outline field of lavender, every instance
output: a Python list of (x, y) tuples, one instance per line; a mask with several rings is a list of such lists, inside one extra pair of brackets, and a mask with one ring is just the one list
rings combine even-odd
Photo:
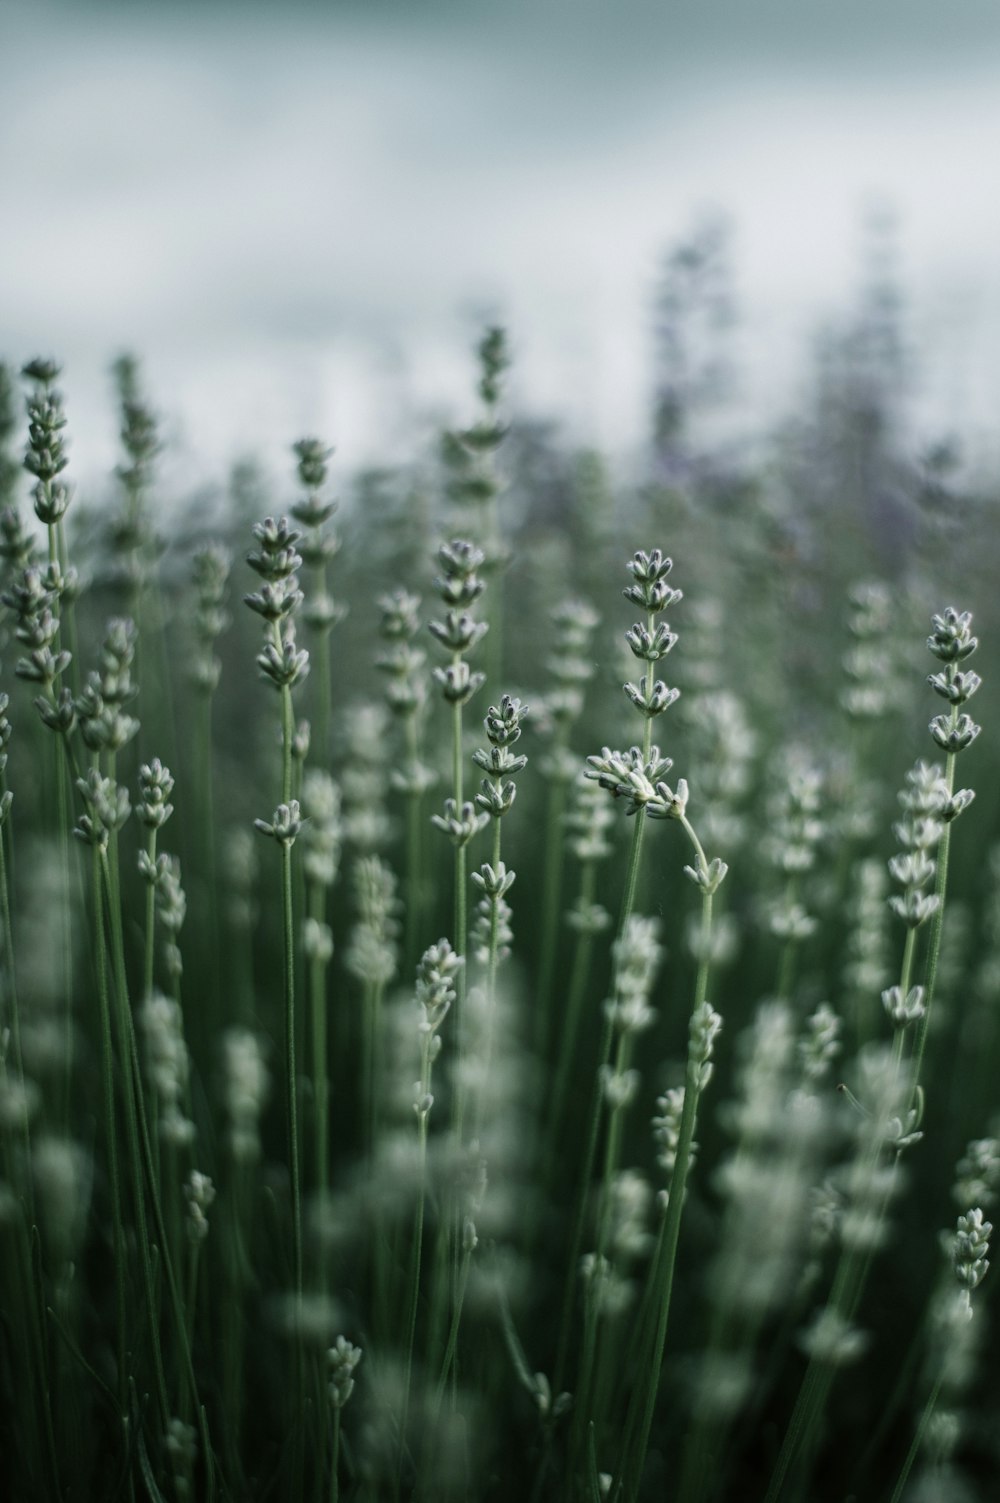
[(480, 1499), (943, 1503), (995, 1497), (1000, 1462), (989, 1223), (1000, 1191), (1000, 845), (996, 743), (998, 674), (983, 669), (999, 636), (997, 496), (970, 481), (944, 444), (917, 460), (899, 435), (867, 348), (830, 364), (814, 404), (752, 461), (693, 441), (691, 386), (664, 384), (645, 471), (625, 479), (510, 409), (507, 336), (490, 328), (479, 343), (466, 414), (411, 468), (342, 477), (326, 442), (302, 438), (276, 486), (245, 465), (212, 504), (160, 504), (161, 431), (132, 358), (114, 366), (122, 449), (111, 501), (73, 494), (72, 375), (46, 359), (0, 370), (0, 565), (3, 569), (0, 722), (0, 1493), (16, 1500)]

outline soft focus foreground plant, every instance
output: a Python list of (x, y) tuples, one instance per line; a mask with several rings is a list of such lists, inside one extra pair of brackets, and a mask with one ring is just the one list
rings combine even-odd
[[(927, 761), (918, 643), (936, 586), (918, 555), (905, 582), (840, 585), (816, 620), (809, 592), (775, 601), (742, 565), (788, 543), (771, 508), (730, 529), (711, 486), (690, 509), (672, 489), (643, 498), (647, 512), (669, 516), (691, 584), (676, 686), (658, 676), (679, 638), (664, 617), (682, 602), (662, 548), (629, 559), (626, 710), (640, 726), (622, 735), (622, 674), (595, 626), (611, 610), (620, 535), (636, 526), (637, 504), (613, 513), (592, 461), (566, 467), (582, 528), (546, 533), (524, 500), (539, 483), (528, 442), (500, 409), (509, 349), (495, 329), (479, 345), (481, 418), (446, 441), (446, 488), (422, 531), (451, 541), (386, 559), (384, 516), (344, 504), (342, 539), (332, 533), (326, 446), (300, 439), (290, 516), (254, 521), (249, 611), (230, 618), (226, 584), (248, 517), (218, 513), (216, 531), (158, 528), (160, 432), (131, 361), (117, 367), (122, 436), (112, 531), (70, 530), (66, 414), (52, 361), (29, 363), (25, 482), (11, 378), (0, 370), (0, 552), (4, 678), (0, 701), (0, 1449), (10, 1498), (487, 1499), (506, 1492), (540, 1500), (960, 1498), (997, 1472), (988, 1244), (1000, 1190), (995, 993), (999, 971), (997, 804), (968, 702), (979, 689), (971, 614), (948, 607), (931, 619), (932, 689), (946, 704), (929, 729), (940, 763)], [(973, 803), (954, 766), (967, 757), (979, 798), (953, 846), (950, 827)], [(327, 571), (342, 542), (346, 564), (334, 603)], [(853, 646), (840, 664), (845, 600)], [(464, 712), (484, 690), (479, 732)], [(594, 606), (563, 591), (582, 581)]]

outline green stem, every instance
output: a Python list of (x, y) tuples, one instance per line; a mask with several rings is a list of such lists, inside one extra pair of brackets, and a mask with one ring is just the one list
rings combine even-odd
[(99, 1011), (100, 1015), (102, 1094), (104, 1103), (109, 1179), (112, 1209), (113, 1251), (115, 1271), (117, 1334), (117, 1389), (121, 1416), (127, 1415), (129, 1374), (126, 1358), (126, 1260), (117, 1135), (114, 1106), (114, 1063), (108, 983), (106, 943), (102, 913), (100, 851), (95, 843), (93, 850), (94, 949), (97, 971)]
[[(643, 1401), (638, 1443), (630, 1456), (629, 1442), (637, 1409), (638, 1387), (634, 1392), (627, 1427), (619, 1482), (613, 1497), (624, 1482), (637, 1492), (647, 1449), (659, 1386), (668, 1326), (677, 1251), (700, 1092), (699, 1066), (692, 1053), (693, 1044), (689, 1044), (687, 1074), (677, 1148), (666, 1213), (661, 1231), (661, 1249), (655, 1265), (658, 1316), (652, 1361)], [(701, 925), (701, 956), (696, 981), (692, 1016), (706, 1000), (710, 960), (713, 897), (709, 891), (703, 891)], [(701, 870), (707, 872), (707, 861), (697, 836), (685, 817), (682, 823), (696, 851)]]
[(334, 1406), (330, 1493), (330, 1503), (339, 1503), (339, 1463), (340, 1441), (340, 1427), (341, 1423), (340, 1406)]
[(282, 772), (282, 802), (289, 803), (292, 797), (292, 744), (294, 737), (294, 720), (291, 687), (285, 683), (281, 688), (282, 704), (282, 741), (283, 745)]
[(943, 1372), (938, 1377), (925, 1406), (905, 1460), (891, 1497), (890, 1503), (901, 1503), (905, 1487), (914, 1462), (918, 1454), (939, 1396), (943, 1381)]
[(552, 991), (559, 938), (561, 932), (560, 906), (564, 853), (563, 821), (565, 812), (567, 785), (558, 772), (558, 759), (564, 748), (564, 737), (553, 744), (553, 760), (557, 762), (557, 776), (549, 785), (544, 837), (545, 860), (542, 895), (542, 948), (538, 971), (538, 986), (535, 1000), (536, 1016), (536, 1042), (540, 1058), (547, 1059), (552, 1025)]
[[(593, 1171), (601, 1120), (602, 1076), (609, 1059), (614, 1032), (610, 1019), (605, 1019), (591, 1098), (588, 1133), (577, 1199), (577, 1207), (563, 1296), (562, 1312), (555, 1370), (554, 1392), (562, 1391), (568, 1352), (576, 1285), (586, 1217), (587, 1197)], [(623, 935), (632, 913), (637, 888), (646, 817), (641, 809), (636, 815), (617, 934), (618, 940)], [(650, 722), (646, 721), (645, 742), (651, 739)]]
[[(458, 1085), (455, 1092), (454, 1118), (456, 1135), (461, 1142), (464, 1111), (464, 1090), (462, 1064), (465, 1050), (465, 1000), (467, 988), (466, 965), (462, 965), (456, 979), (456, 996), (454, 1008), (454, 1032), (456, 1040), (458, 1065)], [(467, 867), (466, 846), (464, 842), (456, 845), (454, 851), (454, 914), (455, 950), (463, 959), (467, 959)], [(464, 794), (462, 750), (462, 705), (454, 703), (452, 719), (452, 782), (456, 813), (460, 818)], [(457, 663), (461, 655), (455, 653), (453, 661)]]
[[(550, 1145), (550, 1169), (545, 1182), (550, 1183), (557, 1154), (570, 1080), (572, 1076), (580, 1027), (583, 1001), (589, 976), (594, 936), (590, 930), (584, 930), (577, 933), (561, 1033), (557, 1038), (556, 1059), (556, 1074), (552, 1092), (547, 1139)], [(589, 909), (594, 903), (598, 870), (593, 862), (585, 862), (581, 870), (579, 907)]]
[[(918, 1087), (928, 1033), (942, 939), (950, 850), (951, 822), (945, 824), (937, 853), (936, 893), (938, 905), (931, 919), (925, 986), (925, 1010), (918, 1026), (919, 1030), (915, 1047), (913, 1066), (913, 1091), (915, 1096)], [(954, 790), (956, 753), (949, 753), (946, 762), (946, 783), (950, 800)], [(952, 720), (956, 719), (958, 707), (953, 707)]]
[[(154, 980), (155, 930), (155, 883), (151, 880), (146, 881), (143, 984), (143, 998), (148, 999), (152, 996)], [(156, 855), (157, 831), (155, 827), (151, 827), (148, 832), (146, 853), (151, 867), (155, 867)]]
[[(139, 1116), (142, 1109), (141, 1082), (136, 1055), (134, 1072), (126, 1063), (122, 1076), (126, 1123), (126, 1138), (133, 1184), (133, 1195), (140, 1260), (150, 1331), (157, 1395), (164, 1434), (169, 1422), (171, 1411), (156, 1312), (159, 1308), (152, 1266), (143, 1181), (143, 1163), (140, 1143)], [(116, 984), (115, 989), (120, 1058), (125, 1062), (130, 1061), (134, 1044), (134, 1032), (128, 994), (117, 887), (106, 847), (97, 846), (103, 889), (113, 942), (112, 949)], [(164, 1229), (161, 1249), (165, 1267), (169, 1262), (168, 1240)], [(155, 1198), (155, 1187), (151, 1175), (150, 1193)], [(99, 905), (101, 887), (96, 896)]]
[(466, 1289), (470, 1270), (473, 1247), (466, 1247), (463, 1251), (456, 1287), (456, 1291), (448, 1337), (433, 1403), (431, 1431), (439, 1413), (445, 1391), (455, 1358)]
[[(486, 998), (486, 1036), (483, 1049), (483, 1078), (489, 1080), (494, 1041), (496, 1000), (496, 982), (499, 959), (498, 954), (499, 898), (494, 896), (490, 900), (490, 921), (488, 945)], [(501, 847), (501, 817), (495, 817), (493, 823), (493, 837), (492, 864), (494, 872), (499, 870)], [(480, 1133), (484, 1093), (478, 1092), (474, 1100), (472, 1139), (477, 1139)]]
[[(400, 1427), (400, 1446), (397, 1470), (397, 1486), (402, 1465), (409, 1408), (413, 1356), (415, 1341), (423, 1243), (426, 1193), (427, 1114), (421, 1111), (418, 1121), (419, 1146), (418, 1169), (418, 1197), (414, 1223), (409, 1295), (406, 1319), (406, 1353)], [(429, 1041), (422, 1044), (421, 1095), (430, 1090)]]
[[(310, 964), (310, 1008), (312, 1023), (312, 1062), (315, 1126), (315, 1175), (316, 1189), (322, 1199), (328, 1192), (329, 1076), (327, 1053), (326, 964), (321, 955), (313, 955)], [(310, 915), (318, 924), (323, 921), (325, 913), (325, 891), (320, 883), (309, 883), (308, 896)]]
[[(284, 840), (281, 844), (283, 935), (283, 976), (286, 1114), (292, 1210), (293, 1280), (295, 1321), (294, 1347), (296, 1404), (294, 1422), (292, 1476), (296, 1497), (301, 1491), (302, 1443), (301, 1423), (304, 1416), (304, 1358), (302, 1342), (303, 1259), (296, 1064), (295, 970), (292, 865), (292, 845)], [(290, 692), (285, 688), (283, 692), (285, 715), (285, 744), (284, 773), (287, 787), (291, 772), (290, 741), (288, 733), (291, 702)]]
[[(317, 683), (316, 706), (316, 738), (319, 755), (319, 766), (324, 770), (328, 768), (330, 761), (330, 727), (331, 715), (330, 648), (328, 627), (321, 627), (316, 644), (316, 666), (315, 670)], [(325, 592), (325, 566), (321, 570), (321, 592)]]
[[(303, 1285), (303, 1266), (296, 1065), (296, 1038), (294, 960), (294, 921), (292, 895), (292, 865), (291, 842), (281, 842), (284, 954), (283, 975), (286, 1109), (292, 1203), (294, 1284), (297, 1312), (301, 1301)], [(299, 1348), (298, 1376), (301, 1382), (301, 1348)]]
[(106, 849), (100, 852), (112, 937), (119, 1025), (122, 1035), (122, 1054), (127, 1063), (123, 1073), (128, 1144), (135, 1186), (137, 1229), (145, 1293), (149, 1314), (158, 1393), (165, 1429), (170, 1417), (159, 1332), (155, 1316), (156, 1302), (143, 1193), (143, 1171), (146, 1177), (180, 1355), (194, 1410), (198, 1416), (204, 1459), (208, 1503), (214, 1499), (214, 1464), (205, 1410), (199, 1401), (182, 1302), (169, 1247), (142, 1093), (141, 1070), (135, 1033), (128, 997), (120, 904)]
[[(412, 788), (406, 792), (406, 860), (405, 975), (411, 975), (419, 959), (418, 949), (423, 906), (422, 850), (422, 793)], [(416, 712), (406, 715), (405, 730), (408, 763), (415, 777), (419, 761), (419, 731)]]

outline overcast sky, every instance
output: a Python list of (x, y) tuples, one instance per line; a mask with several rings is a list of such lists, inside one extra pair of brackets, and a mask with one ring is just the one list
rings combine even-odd
[(924, 374), (922, 417), (937, 427), (988, 435), (1000, 369), (1000, 6), (993, 0), (798, 0), (508, 0), (297, 4), (0, 2), (0, 358), (54, 352), (65, 361), (77, 472), (88, 478), (113, 463), (114, 422), (105, 367), (121, 348), (135, 349), (181, 450), (219, 475), (234, 454), (256, 449), (271, 459), (303, 430), (328, 436), (347, 463), (402, 457), (432, 410), (462, 407), (470, 376), (469, 347), (484, 316), (508, 323), (517, 355), (518, 403), (564, 417), (572, 434), (618, 449), (638, 441), (648, 414), (650, 298), (659, 254), (709, 205), (733, 216), (748, 422), (781, 412), (800, 381), (812, 331), (847, 302), (857, 281), (858, 218), (866, 197), (880, 193), (900, 214), (900, 267)]

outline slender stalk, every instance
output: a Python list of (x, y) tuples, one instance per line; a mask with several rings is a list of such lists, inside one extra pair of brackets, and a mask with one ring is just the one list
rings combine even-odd
[[(595, 933), (588, 928), (577, 932), (563, 1015), (563, 1024), (556, 1052), (556, 1072), (551, 1096), (546, 1137), (550, 1146), (550, 1160), (545, 1182), (551, 1182), (560, 1139), (570, 1082), (573, 1073), (583, 1005), (590, 968)], [(582, 864), (579, 908), (590, 908), (595, 900), (597, 877), (596, 863), (589, 862)]]
[[(454, 846), (454, 927), (456, 952), (465, 959), (468, 952), (467, 888), (467, 855), (464, 840)], [(458, 1141), (462, 1139), (465, 1098), (464, 1075), (461, 1066), (465, 1056), (465, 1001), (467, 985), (465, 965), (457, 977), (454, 1024), (459, 1070), (454, 1109), (455, 1130)], [(462, 744), (462, 705), (455, 702), (452, 717), (452, 784), (456, 810), (461, 812), (464, 793)]]
[[(9, 835), (9, 815), (0, 828), (0, 921), (2, 925), (3, 961), (6, 985), (6, 1001), (9, 1005), (12, 1050), (19, 1083), (24, 1081), (18, 996), (13, 941), (8, 873), (7, 842)], [(0, 796), (6, 790), (0, 780)]]
[[(159, 1305), (153, 1271), (143, 1183), (143, 1165), (139, 1125), (142, 1108), (140, 1070), (126, 1067), (122, 1074), (126, 1125), (126, 1139), (132, 1176), (133, 1196), (140, 1261), (150, 1330), (156, 1388), (164, 1433), (171, 1414), (159, 1329), (156, 1316)], [(130, 1061), (134, 1038), (125, 971), (117, 888), (106, 848), (97, 846), (104, 894), (112, 937), (112, 950), (116, 984), (115, 991), (120, 1059)], [(169, 1263), (168, 1241), (164, 1230), (161, 1249), (164, 1265)], [(150, 1193), (155, 1197), (156, 1188), (151, 1176)], [(96, 898), (100, 903), (100, 887)]]
[(94, 936), (94, 949), (97, 971), (101, 1040), (101, 1068), (109, 1183), (111, 1192), (113, 1251), (115, 1270), (117, 1332), (117, 1388), (120, 1410), (123, 1417), (127, 1414), (129, 1377), (126, 1355), (126, 1261), (117, 1134), (114, 1105), (115, 1077), (111, 1024), (111, 1013), (107, 975), (107, 954), (102, 909), (100, 852), (96, 844), (92, 848)]
[[(564, 1288), (554, 1385), (555, 1392), (561, 1391), (567, 1362), (576, 1284), (585, 1228), (588, 1192), (593, 1172), (601, 1121), (602, 1072), (609, 1061), (613, 1036), (613, 1026), (610, 1018), (606, 1018), (603, 1027), (597, 1065), (591, 1097), (588, 1132), (577, 1196), (577, 1204)], [(617, 933), (618, 939), (623, 935), (632, 913), (637, 889), (646, 817), (642, 811), (636, 814)], [(646, 740), (651, 741), (651, 731), (647, 721)]]
[[(411, 974), (418, 960), (421, 926), (423, 915), (423, 877), (422, 864), (423, 826), (422, 811), (423, 795), (419, 788), (410, 787), (405, 796), (406, 864), (405, 886), (406, 890), (404, 955), (405, 974)], [(416, 713), (406, 715), (405, 728), (408, 765), (415, 770), (419, 765), (419, 732)]]
[(334, 1406), (330, 1486), (330, 1503), (339, 1503), (339, 1469), (340, 1435), (341, 1418), (340, 1413), (340, 1406)]
[[(300, 1325), (303, 1284), (303, 1262), (296, 1063), (296, 1037), (294, 958), (294, 928), (291, 843), (284, 840), (281, 844), (284, 957), (283, 977), (286, 1110), (291, 1188), (294, 1285), (296, 1309), (296, 1372), (297, 1391), (302, 1398), (304, 1380)], [(290, 771), (290, 757), (286, 756), (286, 770)]]
[[(314, 1132), (315, 1184), (320, 1197), (325, 1196), (329, 1188), (328, 1149), (329, 1139), (329, 1077), (327, 1039), (327, 1010), (326, 987), (327, 964), (323, 954), (316, 950), (311, 956), (309, 969), (310, 1009), (312, 1024), (312, 1062), (314, 1105)], [(310, 917), (318, 924), (323, 921), (325, 913), (325, 890), (320, 883), (308, 883), (308, 902)]]
[[(683, 1105), (674, 1167), (671, 1179), (667, 1206), (654, 1265), (653, 1286), (657, 1291), (655, 1305), (659, 1312), (648, 1379), (642, 1401), (637, 1442), (630, 1453), (630, 1443), (639, 1411), (638, 1388), (633, 1392), (622, 1455), (621, 1473), (613, 1497), (624, 1484), (637, 1491), (646, 1454), (659, 1385), (668, 1328), (676, 1258), (701, 1087), (701, 1065), (695, 1054), (695, 1040), (690, 1040)], [(692, 1013), (696, 1014), (706, 1001), (710, 965), (713, 907), (713, 892), (707, 887), (702, 890), (700, 954)], [(695, 850), (699, 870), (707, 875), (708, 863), (699, 839), (686, 817), (682, 816), (681, 822)]]
[(164, 1428), (169, 1423), (170, 1411), (159, 1331), (155, 1315), (157, 1307), (143, 1191), (143, 1176), (147, 1183), (177, 1341), (194, 1412), (198, 1413), (206, 1476), (206, 1498), (214, 1500), (214, 1464), (205, 1411), (200, 1403), (187, 1335), (186, 1319), (170, 1251), (170, 1241), (165, 1223), (142, 1094), (141, 1065), (128, 997), (120, 903), (107, 850), (100, 850), (104, 890), (110, 917), (119, 1024), (122, 1037), (122, 1056), (131, 1064), (124, 1072), (127, 1135), (134, 1182), (140, 1261), (150, 1322), (155, 1372)]
[[(414, 1217), (412, 1251), (409, 1281), (409, 1294), (405, 1319), (406, 1338), (403, 1391), (400, 1424), (400, 1446), (397, 1467), (397, 1487), (403, 1459), (410, 1398), (413, 1356), (415, 1343), (423, 1245), (426, 1192), (426, 1166), (428, 1117), (425, 1111), (418, 1115), (418, 1178), (417, 1205)], [(421, 1088), (429, 1091), (430, 1060), (426, 1043), (422, 1048), (423, 1055)]]
[[(940, 954), (944, 920), (952, 824), (945, 824), (936, 855), (937, 864), (935, 892), (938, 900), (936, 911), (931, 917), (927, 959), (924, 1003), (925, 1011), (919, 1022), (913, 1062), (913, 1091), (916, 1095), (923, 1063)], [(949, 798), (953, 795), (954, 787), (956, 754), (952, 752), (947, 755), (945, 779)], [(957, 718), (957, 706), (953, 706), (952, 722)]]
[[(153, 995), (155, 944), (155, 885), (153, 881), (146, 881), (143, 965), (143, 983), (142, 994), (144, 999), (149, 999)], [(150, 827), (147, 833), (146, 851), (151, 869), (155, 867), (156, 855), (157, 831), (155, 827)]]
[[(560, 918), (560, 904), (565, 847), (563, 825), (566, 806), (567, 783), (558, 773), (549, 787), (545, 820), (545, 858), (542, 892), (542, 949), (538, 967), (536, 1042), (540, 1056), (544, 1059), (548, 1057), (552, 1019), (552, 989), (561, 927)], [(556, 758), (562, 745), (561, 740), (554, 752)]]

